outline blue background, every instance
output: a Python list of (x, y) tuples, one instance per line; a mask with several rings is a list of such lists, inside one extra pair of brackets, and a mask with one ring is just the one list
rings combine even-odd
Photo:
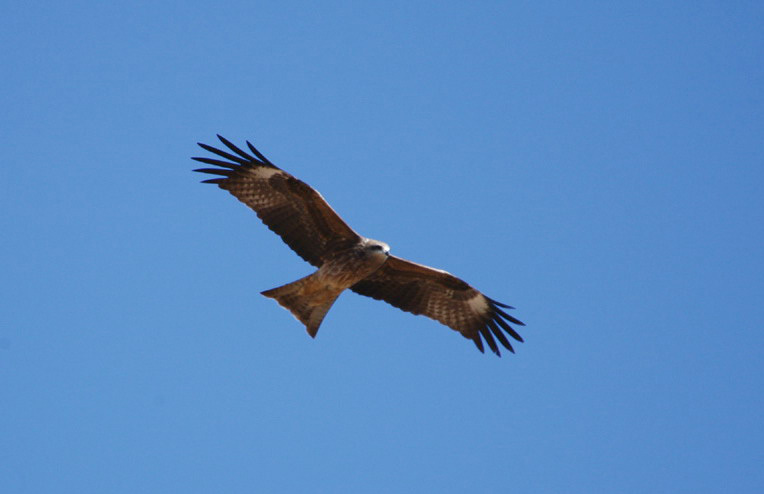
[[(0, 487), (7, 493), (72, 492), (760, 492), (764, 489), (763, 402), (764, 184), (764, 8), (760, 2), (117, 2), (6, 2), (3, 7), (0, 142), (2, 149), (0, 209)], [(313, 271), (235, 199), (191, 174), (197, 141), (213, 144), (217, 132), (238, 143), (250, 138), (272, 161), (318, 189), (357, 232), (388, 242), (396, 255), (451, 271), (492, 297), (515, 306), (527, 342), (500, 359), (483, 354), (452, 330), (350, 292), (339, 297), (314, 342), (288, 313), (258, 293)]]

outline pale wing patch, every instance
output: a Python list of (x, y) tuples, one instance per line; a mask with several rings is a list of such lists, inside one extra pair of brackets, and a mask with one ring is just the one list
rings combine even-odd
[(474, 312), (478, 314), (486, 314), (490, 309), (489, 305), (485, 297), (481, 293), (477, 293), (472, 299), (467, 300), (467, 303)]
[(254, 167), (249, 170), (249, 173), (259, 179), (267, 180), (274, 176), (278, 174), (285, 175), (283, 171), (279, 169), (259, 166), (261, 167)]

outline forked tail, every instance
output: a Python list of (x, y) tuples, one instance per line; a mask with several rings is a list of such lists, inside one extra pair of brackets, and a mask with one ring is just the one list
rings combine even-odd
[(311, 337), (315, 337), (322, 321), (332, 305), (341, 292), (327, 287), (314, 278), (314, 274), (293, 282), (276, 288), (261, 292), (264, 296), (275, 299), (280, 305), (290, 311), (298, 320), (304, 324)]

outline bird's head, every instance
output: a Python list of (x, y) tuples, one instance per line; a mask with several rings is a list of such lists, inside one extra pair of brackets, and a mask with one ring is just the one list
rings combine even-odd
[(364, 239), (363, 244), (364, 251), (370, 256), (376, 257), (378, 256), (383, 259), (386, 259), (389, 255), (390, 249), (389, 245), (383, 242), (371, 239)]

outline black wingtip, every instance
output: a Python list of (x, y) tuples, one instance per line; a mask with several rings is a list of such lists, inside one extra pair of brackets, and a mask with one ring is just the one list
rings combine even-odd
[(279, 169), (248, 141), (246, 141), (247, 146), (252, 152), (254, 156), (247, 153), (220, 134), (215, 135), (223, 145), (235, 154), (222, 150), (201, 142), (197, 142), (198, 146), (207, 151), (221, 157), (231, 161), (233, 163), (227, 163), (209, 158), (199, 158), (195, 157), (191, 159), (230, 168), (241, 166), (263, 166)]
[(488, 297), (485, 297), (488, 301), (494, 305), (504, 308), (511, 309), (515, 309), (515, 307), (502, 303)]
[(229, 160), (242, 166), (247, 165), (251, 165), (253, 161), (252, 157), (245, 158), (238, 156), (232, 154), (209, 145), (202, 143), (197, 143), (201, 148), (209, 152)]
[(491, 332), (486, 326), (482, 326), (479, 331), (485, 341), (488, 345), (492, 352), (498, 356), (500, 356), (500, 352)]
[(500, 313), (497, 313), (492, 320), (496, 323), (505, 331), (516, 340), (520, 342), (524, 342), (523, 338), (508, 324), (502, 317)]
[(233, 170), (236, 170), (240, 168), (240, 165), (212, 158), (202, 157), (192, 157), (191, 159), (199, 162)]
[(485, 353), (483, 344), (479, 334), (477, 334), (472, 338), (471, 339), (475, 345), (481, 353)]
[(230, 170), (218, 168), (200, 168), (192, 170), (195, 172), (218, 175), (229, 177), (234, 173)]
[(256, 149), (254, 145), (252, 145), (250, 141), (247, 140), (246, 143), (248, 147), (253, 153), (259, 159), (264, 163), (269, 166), (275, 168), (277, 168), (270, 160), (263, 155), (260, 151)]
[(514, 317), (508, 314), (499, 308), (494, 306), (493, 309), (497, 314), (511, 322), (511, 323), (516, 324), (521, 326), (525, 326), (525, 324), (521, 321)]
[(489, 320), (488, 323), (489, 328), (493, 334), (505, 348), (514, 353), (514, 350), (511, 344), (494, 320)]
[(219, 134), (217, 134), (218, 139), (227, 147), (243, 158), (249, 162), (256, 161), (253, 157), (245, 152), (228, 140)]
[(500, 348), (499, 344), (514, 354), (515, 350), (507, 335), (520, 342), (525, 341), (509, 323), (525, 326), (522, 322), (511, 316), (499, 307), (510, 309), (512, 307), (489, 298), (485, 297), (488, 302), (489, 307), (489, 311), (483, 315), (482, 325), (474, 329), (470, 337), (478, 348), (483, 352), (483, 339), (492, 352), (501, 358)]

